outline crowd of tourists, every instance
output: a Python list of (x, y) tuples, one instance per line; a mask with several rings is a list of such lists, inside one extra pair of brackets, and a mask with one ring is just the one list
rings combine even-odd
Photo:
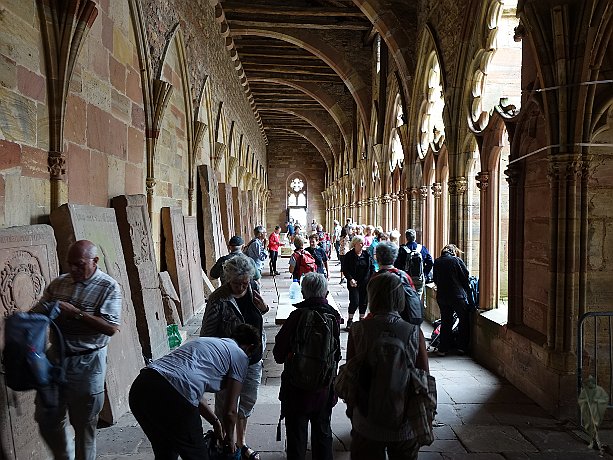
[[(340, 397), (345, 401), (352, 426), (351, 459), (415, 459), (421, 445), (432, 443), (432, 419), (436, 410), (435, 389), (429, 370), (424, 336), (421, 330), (424, 284), (435, 281), (442, 322), (437, 355), (444, 356), (453, 348), (463, 354), (468, 348), (468, 272), (457, 247), (449, 243), (435, 261), (425, 246), (416, 241), (416, 231), (407, 229), (403, 245), (398, 231), (385, 232), (380, 227), (356, 225), (349, 218), (343, 227), (337, 220), (329, 233), (313, 219), (307, 230), (288, 220), (284, 236), (277, 225), (268, 239), (265, 227), (256, 226), (253, 237), (246, 243), (241, 236), (234, 236), (228, 241), (229, 254), (220, 258), (208, 273), (212, 279), (220, 279), (220, 286), (208, 298), (199, 337), (145, 366), (131, 387), (129, 401), (133, 414), (150, 441), (156, 459), (196, 459), (219, 458), (257, 460), (261, 455), (247, 444), (247, 422), (255, 407), (262, 376), (262, 361), (266, 340), (263, 317), (270, 309), (260, 293), (261, 277), (280, 275), (279, 251), (286, 242), (295, 246), (287, 267), (293, 280), (299, 282), (303, 300), (297, 303), (275, 338), (273, 358), (284, 367), (280, 388), (281, 416), (285, 421), (288, 460), (304, 460), (310, 423), (312, 459), (332, 460), (331, 412)], [(95, 421), (102, 407), (106, 346), (120, 325), (121, 295), (117, 282), (97, 269), (97, 249), (89, 240), (75, 243), (68, 253), (71, 271), (50, 284), (34, 310), (59, 299), (60, 319), (70, 355), (66, 386), (59, 393), (60, 399), (51, 407), (38, 397), (36, 417), (42, 435), (57, 458), (95, 459)], [(340, 336), (343, 319), (327, 300), (331, 259), (340, 264), (341, 283), (346, 283), (349, 301), (345, 330), (349, 332), (346, 363), (338, 369), (341, 358)], [(75, 444), (70, 444), (66, 429), (66, 412), (75, 430)], [(212, 425), (214, 436), (204, 436), (201, 417)], [(209, 407), (203, 394), (215, 393), (214, 407)], [(456, 335), (451, 333), (456, 317), (459, 323)], [(269, 273), (262, 273), (268, 260)]]

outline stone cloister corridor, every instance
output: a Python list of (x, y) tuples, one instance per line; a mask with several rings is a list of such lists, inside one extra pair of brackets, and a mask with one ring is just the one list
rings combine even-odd
[[(127, 391), (145, 360), (168, 354), (167, 325), (175, 323), (185, 332), (201, 315), (208, 296), (218, 285), (207, 276), (234, 234), (249, 241), (257, 224), (270, 231), (292, 217), (307, 225), (314, 220), (330, 231), (334, 220), (381, 226), (385, 231), (413, 229), (435, 258), (447, 242), (458, 245), (470, 272), (480, 281), (480, 311), (472, 323), (470, 365), (536, 404), (530, 409), (561, 421), (576, 420), (578, 384), (591, 374), (610, 395), (613, 388), (611, 323), (607, 316), (613, 306), (613, 1), (603, 0), (0, 0), (0, 344), (6, 316), (33, 306), (51, 281), (66, 270), (67, 247), (78, 239), (91, 239), (101, 250), (99, 267), (119, 282), (123, 296), (121, 333), (109, 345), (106, 401), (100, 419), (113, 426), (128, 412)], [(10, 392), (0, 376), (0, 459), (48, 459), (33, 416), (33, 394)], [(428, 320), (439, 317), (432, 288), (426, 294)], [(274, 302), (269, 278), (264, 284)]]

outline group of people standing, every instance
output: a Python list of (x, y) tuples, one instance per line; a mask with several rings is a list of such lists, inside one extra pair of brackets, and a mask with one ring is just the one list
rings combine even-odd
[[(276, 265), (280, 244), (280, 226), (276, 227), (268, 240), (263, 226), (257, 226), (248, 244), (238, 235), (229, 240), (229, 254), (220, 258), (210, 272), (211, 278), (219, 278), (222, 284), (209, 296), (199, 336), (143, 369), (132, 385), (129, 401), (133, 414), (150, 440), (156, 459), (202, 459), (207, 447), (204, 440), (201, 417), (208, 421), (223, 444), (227, 458), (257, 460), (261, 456), (247, 444), (247, 422), (256, 403), (262, 376), (262, 359), (266, 341), (263, 316), (270, 310), (260, 293), (259, 280), (265, 259), (270, 258), (270, 275), (279, 275)], [(431, 277), (435, 280), (442, 321), (439, 354), (444, 356), (453, 346), (451, 330), (455, 313), (459, 320), (459, 334), (455, 345), (459, 353), (466, 351), (468, 344), (468, 272), (457, 247), (451, 244), (444, 247), (440, 257), (433, 261), (428, 249), (416, 242), (416, 232), (410, 229), (406, 231), (406, 243), (401, 245), (380, 229), (366, 227), (363, 233), (350, 223), (343, 228), (336, 221), (332, 236), (349, 294), (349, 307), (346, 328), (349, 332), (347, 361), (364, 355), (376, 336), (383, 334), (406, 338), (408, 356), (416, 368), (428, 371), (424, 337), (418, 325), (403, 320), (407, 305), (405, 287), (407, 283), (422, 297), (424, 283)], [(62, 328), (68, 345), (68, 383), (61, 389), (59, 406), (49, 409), (37, 403), (36, 419), (45, 440), (57, 458), (69, 458), (76, 449), (76, 459), (95, 459), (95, 422), (102, 407), (105, 369), (106, 346), (120, 325), (121, 293), (117, 283), (97, 268), (97, 249), (90, 241), (79, 241), (68, 252), (69, 273), (50, 283), (37, 307), (50, 300), (60, 300)], [(301, 316), (308, 310), (316, 310), (323, 317), (332, 318), (335, 368), (340, 359), (340, 315), (328, 304), (329, 256), (322, 242), (320, 225), (316, 225), (305, 249), (302, 236), (293, 234), (293, 243), (304, 260), (292, 257), (289, 267), (293, 277), (300, 280), (304, 301), (298, 304), (275, 339), (273, 354), (276, 361), (287, 365), (292, 356), (292, 340), (301, 326)], [(286, 423), (288, 459), (304, 460), (308, 424), (311, 423), (313, 458), (332, 459), (331, 411), (337, 401), (331, 378), (321, 388), (306, 390), (282, 375), (281, 402)], [(394, 458), (416, 458), (419, 446), (409, 428), (390, 430), (373, 425), (365, 408), (358, 405), (348, 407), (352, 425), (352, 458), (361, 459)], [(68, 441), (66, 412), (75, 429), (75, 448)], [(204, 392), (216, 393), (214, 408), (209, 407), (204, 399)], [(297, 269), (306, 263), (314, 265), (302, 273)], [(412, 270), (416, 259), (421, 265), (417, 274)], [(355, 311), (359, 311), (359, 322), (354, 322)]]

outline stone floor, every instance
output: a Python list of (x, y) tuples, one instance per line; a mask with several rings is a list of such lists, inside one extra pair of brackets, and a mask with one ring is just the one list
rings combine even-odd
[[(419, 460), (450, 459), (508, 460), (539, 459), (570, 460), (600, 458), (597, 452), (588, 450), (583, 433), (573, 424), (556, 420), (507, 382), (474, 362), (470, 357), (449, 355), (443, 358), (430, 355), (430, 370), (437, 380), (438, 398), (438, 413), (436, 419), (435, 440), (431, 446), (423, 447), (419, 455)], [(247, 439), (250, 446), (260, 451), (264, 460), (285, 459), (284, 442), (275, 441), (280, 407), (277, 398), (282, 367), (274, 362), (271, 353), (275, 335), (280, 326), (274, 325), (277, 302), (277, 291), (287, 290), (291, 282), (286, 270), (280, 270), (285, 274), (274, 278), (263, 276), (263, 294), (272, 310), (264, 317), (268, 344), (265, 357), (263, 380), (254, 415), (250, 418)], [(131, 414), (127, 414), (115, 425), (98, 431), (98, 458), (107, 460), (118, 459), (154, 459), (150, 444)], [(333, 411), (332, 423), (336, 459), (349, 459), (350, 424), (344, 413), (345, 407), (341, 401)], [(342, 312), (346, 312), (348, 301), (346, 287), (339, 284), (340, 276), (337, 261), (331, 261), (330, 291), (339, 304)], [(202, 318), (202, 312), (186, 327), (189, 337), (197, 336)], [(612, 430), (602, 433), (602, 440), (613, 445)], [(348, 334), (342, 331), (343, 356)], [(279, 268), (285, 268), (289, 259), (279, 259)], [(608, 447), (603, 458), (613, 458)], [(429, 337), (428, 327), (424, 324), (424, 330)]]

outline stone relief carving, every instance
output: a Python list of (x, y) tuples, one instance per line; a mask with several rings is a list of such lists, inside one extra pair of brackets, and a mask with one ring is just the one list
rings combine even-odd
[(30, 252), (22, 250), (18, 250), (5, 262), (5, 266), (0, 273), (0, 299), (2, 310), (2, 315), (5, 317), (11, 314), (17, 310), (28, 310), (42, 294), (46, 284), (45, 280), (41, 272), (41, 265), (39, 259)]
[(131, 238), (134, 243), (134, 262), (136, 266), (150, 262), (151, 258), (150, 256), (151, 252), (148, 235), (143, 221), (135, 220), (130, 227), (130, 234)]

